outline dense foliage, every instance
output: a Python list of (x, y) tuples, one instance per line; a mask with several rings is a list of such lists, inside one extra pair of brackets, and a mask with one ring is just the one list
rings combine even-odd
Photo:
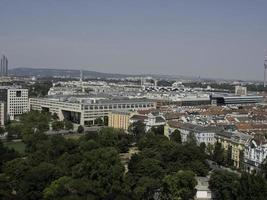
[[(73, 127), (69, 121), (59, 122), (57, 117), (44, 112), (32, 111), (22, 116), (20, 122), (14, 125), (12, 130), (21, 134), (26, 147), (23, 155), (6, 147), (0, 142), (0, 199), (23, 200), (66, 200), (92, 200), (129, 200), (149, 199), (180, 200), (193, 199), (196, 193), (196, 176), (207, 176), (210, 170), (206, 163), (206, 159), (211, 158), (219, 164), (225, 164), (225, 153), (218, 142), (213, 146), (202, 144), (197, 146), (195, 138), (191, 133), (187, 142), (182, 144), (180, 131), (176, 130), (170, 138), (164, 136), (162, 127), (155, 127), (146, 132), (143, 123), (134, 123), (130, 128), (130, 134), (126, 134), (122, 129), (104, 128), (96, 132), (86, 132), (81, 125), (76, 132), (84, 133), (81, 137), (74, 139), (68, 139), (60, 135), (49, 136), (45, 134), (51, 124), (54, 130), (65, 129), (72, 131)], [(211, 173), (210, 182), (210, 188), (217, 199), (264, 199), (267, 195), (267, 184), (265, 178), (260, 174), (238, 174), (220, 170)], [(204, 152), (209, 152), (209, 156)]]
[(209, 182), (210, 188), (215, 196), (216, 199), (221, 200), (249, 200), (253, 199), (258, 200), (262, 200), (266, 199), (267, 193), (267, 183), (265, 179), (259, 174), (254, 174), (242, 173), (241, 175), (223, 170), (219, 171), (216, 171), (212, 173), (211, 177)]
[[(24, 155), (20, 155), (16, 152), (7, 148), (0, 144), (1, 156), (1, 165), (2, 173), (0, 176), (0, 195), (1, 199), (38, 199), (97, 199), (152, 199), (156, 196), (167, 199), (186, 199), (195, 195), (195, 175), (206, 175), (208, 171), (205, 161), (206, 156), (200, 148), (193, 144), (181, 144), (178, 134), (172, 141), (164, 136), (162, 127), (154, 128), (147, 133), (145, 132), (143, 124), (139, 123), (134, 124), (140, 127), (131, 127), (135, 134), (125, 134), (123, 130), (109, 128), (105, 128), (100, 131), (87, 133), (78, 139), (67, 139), (60, 135), (49, 136), (44, 134), (50, 123), (54, 130), (61, 128), (72, 129), (68, 121), (60, 122), (48, 113), (33, 111), (22, 116), (19, 124), (23, 140), (26, 145)], [(133, 153), (129, 153), (129, 149), (133, 148), (133, 144), (137, 150)], [(130, 159), (123, 160), (124, 155)], [(81, 126), (79, 132), (83, 131)]]

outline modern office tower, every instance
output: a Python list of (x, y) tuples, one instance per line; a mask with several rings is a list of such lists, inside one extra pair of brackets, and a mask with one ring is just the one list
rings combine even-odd
[(8, 60), (6, 56), (4, 55), (2, 55), (0, 67), (0, 76), (7, 76), (8, 74)]
[(24, 89), (11, 87), (0, 87), (0, 101), (2, 101), (6, 103), (7, 111), (7, 117), (11, 120), (13, 120), (18, 116), (26, 112), (28, 112), (29, 108), (28, 97), (28, 89)]
[(6, 114), (7, 116), (6, 110), (6, 106), (5, 102), (0, 102), (0, 127), (5, 125), (6, 119)]

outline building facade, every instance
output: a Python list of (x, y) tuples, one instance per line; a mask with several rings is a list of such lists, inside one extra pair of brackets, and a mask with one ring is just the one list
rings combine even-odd
[(28, 89), (14, 88), (9, 88), (1, 87), (0, 90), (0, 101), (2, 101), (6, 103), (6, 110), (8, 119), (13, 120), (18, 116), (24, 113), (29, 111), (28, 94)]
[(78, 124), (88, 126), (94, 124), (94, 120), (99, 117), (103, 118), (104, 117), (108, 117), (110, 112), (115, 111), (130, 111), (139, 110), (154, 109), (156, 105), (155, 105), (154, 101), (146, 99), (108, 99), (82, 98), (77, 98), (73, 97), (68, 99), (64, 98), (63, 99), (59, 98), (31, 98), (29, 101), (30, 109), (35, 110), (40, 110), (38, 111), (44, 110), (52, 113), (56, 113), (61, 121), (62, 120), (66, 119)]
[(242, 96), (246, 96), (247, 94), (247, 87), (239, 86), (235, 86), (235, 95)]
[(128, 131), (128, 129), (130, 125), (130, 118), (133, 114), (133, 112), (127, 111), (113, 111), (109, 113), (108, 120), (108, 126), (110, 127), (122, 129), (126, 131)]
[(242, 163), (243, 163), (244, 155), (245, 144), (253, 137), (249, 135), (244, 133), (238, 132), (228, 132), (222, 131), (224, 132), (217, 132), (215, 137), (216, 137), (217, 142), (221, 143), (222, 146), (225, 152), (225, 153), (229, 154), (229, 156), (231, 160), (234, 167), (238, 169), (240, 168)]
[(187, 123), (178, 124), (168, 123), (164, 128), (164, 133), (167, 137), (171, 135), (173, 131), (177, 129), (180, 131), (182, 142), (187, 142), (188, 136), (189, 136), (191, 132), (194, 136), (198, 145), (202, 144), (200, 143), (205, 143), (206, 145), (210, 144), (212, 145), (216, 142), (215, 138), (216, 128), (212, 127), (207, 127), (193, 124)]
[(8, 74), (8, 60), (6, 56), (4, 55), (2, 55), (0, 66), (0, 76), (7, 76)]
[(4, 126), (6, 121), (6, 113), (7, 115), (6, 110), (6, 104), (4, 102), (0, 102), (0, 126)]
[(261, 164), (262, 164), (266, 161), (267, 155), (267, 142), (265, 139), (261, 140), (254, 138), (252, 139), (248, 141), (250, 142), (246, 143), (244, 153), (244, 170), (250, 173), (254, 171), (259, 171), (260, 169)]

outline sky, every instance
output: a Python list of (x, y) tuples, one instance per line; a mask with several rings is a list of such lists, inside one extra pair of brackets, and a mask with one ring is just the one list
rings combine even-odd
[(262, 80), (264, 69), (263, 65), (264, 57), (267, 53), (267, 0), (261, 0), (116, 0), (0, 0), (0, 53), (8, 56), (10, 68), (21, 67), (73, 69), (80, 69), (112, 73), (141, 74), (149, 73), (153, 74), (182, 75), (199, 77), (254, 80)]

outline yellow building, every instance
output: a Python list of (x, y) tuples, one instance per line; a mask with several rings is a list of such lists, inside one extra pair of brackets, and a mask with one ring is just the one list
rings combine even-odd
[(133, 114), (133, 112), (127, 111), (113, 111), (109, 113), (108, 118), (109, 116), (108, 125), (110, 127), (122, 129), (126, 131), (128, 130), (130, 123), (130, 118)]
[(216, 134), (216, 138), (217, 142), (221, 143), (223, 148), (226, 151), (224, 152), (229, 152), (231, 155), (231, 159), (233, 162), (234, 167), (238, 168), (237, 169), (241, 167), (239, 163), (243, 162), (243, 153), (245, 146), (245, 144), (253, 137), (249, 135), (239, 132), (219, 132)]

